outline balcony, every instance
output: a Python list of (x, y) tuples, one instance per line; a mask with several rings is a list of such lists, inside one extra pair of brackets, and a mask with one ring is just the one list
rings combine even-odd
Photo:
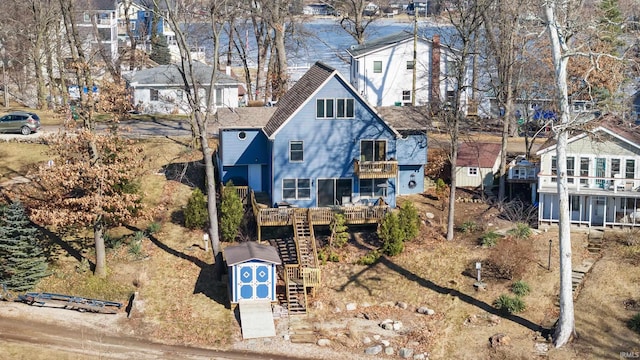
[[(570, 176), (567, 178), (568, 182), (567, 187), (570, 194), (584, 193), (586, 195), (607, 195), (618, 194), (621, 196), (640, 197), (640, 178), (622, 178), (617, 175), (614, 177), (578, 176)], [(557, 175), (539, 174), (539, 192), (544, 193), (557, 193), (557, 183), (556, 181)]]
[(508, 169), (508, 174), (507, 181), (514, 183), (529, 183), (536, 182), (538, 178), (538, 174), (539, 170), (536, 164), (531, 164), (529, 165), (517, 165), (513, 166)]
[(395, 161), (362, 161), (354, 160), (354, 171), (357, 176), (361, 179), (383, 179), (396, 177), (398, 173), (398, 162), (394, 160)]

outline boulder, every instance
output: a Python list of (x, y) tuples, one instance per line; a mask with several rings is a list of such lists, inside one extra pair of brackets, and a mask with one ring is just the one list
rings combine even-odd
[(397, 302), (396, 305), (398, 308), (403, 309), (403, 310), (408, 308), (408, 304), (405, 302)]
[(409, 348), (400, 348), (398, 355), (402, 358), (403, 358), (407, 359), (412, 357), (413, 355), (413, 350)]
[(390, 342), (387, 340), (381, 340), (380, 342), (383, 346), (388, 347), (390, 346)]
[(372, 342), (371, 338), (367, 337), (364, 337), (362, 341), (363, 343), (363, 344), (367, 345), (372, 343)]
[(392, 326), (393, 330), (398, 331), (401, 329), (402, 329), (403, 325), (401, 321), (394, 321)]
[(503, 333), (497, 333), (489, 338), (490, 343), (491, 347), (507, 346), (510, 344), (511, 340), (509, 336)]
[(383, 349), (382, 345), (374, 345), (376, 346), (369, 347), (364, 350), (364, 353), (368, 355), (376, 355), (380, 353)]
[(386, 355), (394, 355), (395, 352), (393, 347), (385, 347), (384, 351)]
[(353, 311), (357, 309), (357, 304), (355, 303), (350, 303), (346, 304), (346, 310), (349, 311)]
[(317, 344), (317, 345), (322, 347), (329, 346), (331, 342), (330, 340), (325, 338), (320, 338), (322, 339), (318, 339)]

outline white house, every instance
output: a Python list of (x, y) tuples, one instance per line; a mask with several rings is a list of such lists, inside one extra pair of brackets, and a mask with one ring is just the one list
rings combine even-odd
[[(569, 196), (570, 220), (572, 224), (591, 226), (640, 226), (640, 136), (635, 130), (611, 117), (606, 117), (593, 123), (591, 130), (574, 134), (570, 137), (567, 147), (567, 175)], [(553, 224), (559, 221), (559, 200), (557, 190), (557, 175), (556, 144), (551, 140), (542, 146), (537, 153), (540, 157), (540, 172), (538, 176), (539, 211), (539, 224)]]
[[(178, 65), (170, 64), (142, 70), (135, 71), (125, 75), (131, 90), (133, 103), (142, 113), (179, 114), (185, 114), (191, 112), (188, 101), (183, 78)], [(237, 108), (239, 104), (238, 95), (238, 89), (241, 84), (239, 81), (224, 73), (218, 72), (217, 81), (214, 85), (215, 93), (213, 94), (214, 104), (218, 107)], [(210, 80), (213, 69), (212, 67), (195, 61), (193, 65), (195, 76), (199, 86), (202, 101), (201, 106), (205, 108), (207, 93), (210, 88)], [(185, 77), (190, 80), (190, 74)]]
[(84, 43), (83, 48), (90, 54), (101, 52), (107, 60), (114, 62), (118, 57), (118, 29), (117, 6), (116, 0), (79, 0), (74, 4), (75, 13), (73, 14), (75, 26)]
[(459, 145), (456, 167), (456, 174), (457, 186), (462, 187), (466, 187), (479, 188), (485, 190), (490, 190), (494, 184), (494, 178), (498, 172), (500, 164), (501, 144), (495, 143), (478, 143), (464, 142)]
[[(454, 71), (455, 58), (453, 51), (446, 47), (441, 45), (439, 35), (435, 35), (430, 39), (418, 36), (416, 40), (416, 60), (414, 65), (414, 36), (412, 32), (404, 31), (373, 40), (360, 45), (353, 45), (347, 51), (351, 57), (350, 64), (350, 84), (371, 104), (375, 106), (390, 106), (411, 105), (414, 97), (416, 106), (439, 103), (452, 103), (458, 87), (455, 80)], [(471, 87), (462, 94), (462, 108), (466, 111), (468, 100), (471, 96)], [(469, 69), (465, 81), (470, 86), (471, 74)], [(415, 95), (413, 88), (414, 67), (416, 76)]]

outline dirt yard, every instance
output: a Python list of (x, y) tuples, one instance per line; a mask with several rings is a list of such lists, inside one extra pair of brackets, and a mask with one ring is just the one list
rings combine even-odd
[[(161, 230), (142, 239), (142, 250), (134, 255), (128, 245), (135, 233), (146, 228), (146, 223), (112, 231), (108, 255), (109, 277), (102, 282), (97, 281), (82, 267), (82, 257), (92, 258), (91, 247), (80, 239), (57, 239), (52, 246), (58, 257), (51, 267), (53, 275), (42, 282), (36, 290), (102, 298), (127, 303), (129, 294), (138, 292), (138, 300), (130, 318), (123, 312), (116, 315), (101, 315), (58, 309), (36, 309), (23, 304), (0, 302), (0, 317), (33, 321), (32, 331), (36, 339), (39, 329), (36, 321), (73, 326), (83, 335), (73, 347), (16, 344), (0, 339), (3, 349), (11, 349), (11, 359), (47, 359), (53, 348), (58, 359), (94, 358), (91, 349), (108, 335), (118, 339), (144, 339), (166, 344), (290, 355), (306, 358), (366, 359), (365, 350), (380, 343), (394, 350), (393, 356), (382, 353), (377, 357), (398, 358), (401, 347), (433, 359), (531, 359), (539, 356), (551, 359), (621, 359), (621, 354), (640, 354), (640, 335), (626, 328), (626, 321), (640, 310), (627, 304), (640, 303), (640, 269), (624, 259), (625, 248), (607, 229), (603, 250), (596, 255), (587, 251), (587, 233), (578, 229), (572, 234), (573, 264), (577, 266), (587, 259), (597, 260), (579, 288), (575, 304), (578, 337), (568, 346), (556, 350), (544, 337), (557, 319), (559, 276), (557, 232), (553, 229), (536, 231), (525, 243), (527, 250), (522, 253), (525, 270), (521, 277), (510, 280), (496, 279), (483, 275), (487, 291), (475, 291), (475, 262), (485, 263), (494, 250), (479, 245), (479, 237), (489, 230), (507, 231), (514, 224), (499, 217), (496, 209), (480, 202), (460, 202), (456, 204), (457, 226), (473, 221), (479, 229), (465, 233), (459, 231), (450, 243), (443, 238), (446, 222), (443, 199), (427, 194), (403, 198), (418, 207), (423, 226), (417, 239), (407, 244), (403, 253), (394, 257), (382, 257), (371, 265), (356, 265), (357, 260), (379, 245), (374, 229), (356, 228), (347, 246), (339, 252), (342, 261), (325, 263), (322, 268), (323, 285), (311, 299), (309, 315), (301, 320), (284, 317), (276, 319), (277, 337), (243, 341), (238, 321), (229, 308), (226, 283), (215, 281), (212, 276), (212, 254), (203, 250), (201, 231), (186, 232), (181, 225), (180, 211), (186, 203), (191, 187), (156, 173), (145, 180), (146, 200), (154, 210), (153, 219), (162, 225)], [(524, 280), (531, 288), (531, 293), (523, 297), (527, 310), (508, 316), (494, 308), (494, 301), (502, 294), (511, 294), (510, 288), (514, 280)], [(169, 151), (166, 144), (156, 144), (162, 149), (152, 165), (156, 170), (165, 164), (191, 161), (198, 156), (185, 154), (182, 146)], [(508, 336), (498, 347), (490, 347), (489, 338), (497, 333)], [(396, 330), (383, 329), (380, 324), (388, 319), (398, 325)], [(141, 353), (139, 358), (164, 358), (156, 353)], [(311, 343), (292, 342), (301, 334)], [(549, 240), (552, 240), (550, 270), (548, 270)], [(110, 354), (100, 353), (100, 358), (108, 358)]]

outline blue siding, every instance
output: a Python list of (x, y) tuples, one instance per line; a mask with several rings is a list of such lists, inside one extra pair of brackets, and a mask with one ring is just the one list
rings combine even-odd
[[(353, 160), (360, 157), (360, 139), (387, 139), (387, 158), (395, 157), (395, 133), (364, 105), (359, 97), (334, 76), (292, 119), (279, 130), (273, 142), (273, 188), (272, 199), (274, 203), (282, 201), (282, 179), (305, 178), (311, 179), (311, 199), (285, 200), (301, 207), (312, 207), (317, 205), (317, 179), (342, 178), (352, 179), (354, 190), (358, 191), (358, 182), (353, 171)], [(355, 119), (316, 119), (316, 98), (355, 98)], [(291, 141), (303, 141), (304, 153), (304, 162), (289, 162), (289, 143)], [(390, 185), (388, 197), (394, 198), (394, 187)]]
[(425, 165), (427, 162), (427, 141), (426, 134), (413, 134), (397, 140), (397, 158), (399, 165)]
[[(222, 129), (220, 141), (223, 150), (221, 153), (223, 166), (257, 164), (268, 164), (269, 160), (269, 155), (267, 151), (267, 138), (261, 130), (257, 129)], [(243, 140), (238, 137), (242, 131), (246, 136)]]
[[(398, 194), (406, 195), (409, 194), (416, 194), (424, 192), (424, 165), (400, 165), (399, 170), (399, 188)], [(411, 187), (410, 184), (411, 181), (415, 182), (415, 186)]]
[[(221, 176), (222, 176), (221, 183), (226, 184), (229, 180), (233, 180), (234, 185), (241, 186), (246, 186), (248, 183), (248, 170), (247, 166), (224, 166), (223, 169)], [(242, 181), (239, 180), (242, 179)]]

